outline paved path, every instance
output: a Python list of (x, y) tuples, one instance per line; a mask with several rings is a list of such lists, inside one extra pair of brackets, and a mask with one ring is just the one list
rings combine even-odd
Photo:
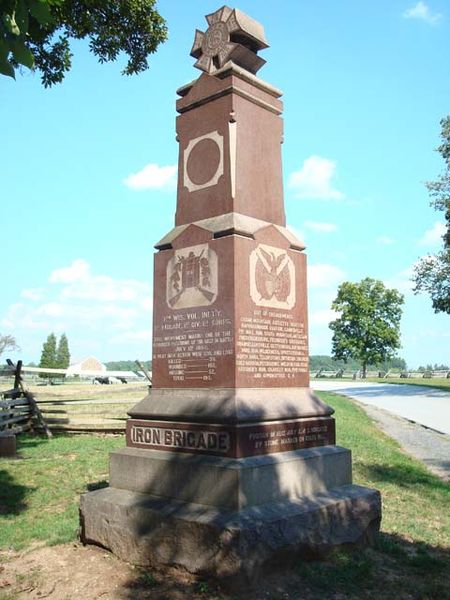
[(353, 398), (364, 404), (372, 405), (409, 420), (442, 433), (450, 435), (450, 392), (423, 386), (358, 382), (330, 381), (320, 380), (311, 380), (311, 387), (316, 390), (336, 392)]
[(377, 423), (384, 432), (398, 441), (405, 451), (422, 461), (432, 471), (445, 480), (450, 481), (450, 393), (422, 386), (368, 383), (362, 382), (337, 382), (314, 380), (311, 385), (315, 390), (330, 391), (348, 396), (358, 401), (364, 409)]

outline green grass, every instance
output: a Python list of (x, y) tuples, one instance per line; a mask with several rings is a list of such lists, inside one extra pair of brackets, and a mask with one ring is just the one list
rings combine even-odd
[(97, 485), (108, 478), (108, 451), (124, 445), (124, 436), (99, 436), (80, 435), (76, 436), (57, 436), (50, 440), (42, 437), (18, 436), (19, 459), (0, 459), (0, 549), (20, 549), (34, 542), (39, 541), (49, 544), (61, 543), (76, 539), (78, 530), (78, 510), (80, 493), (87, 491), (88, 487)]
[(408, 456), (401, 451), (398, 443), (385, 435), (377, 428), (363, 410), (345, 398), (334, 394), (320, 393), (321, 398), (335, 408), (337, 443), (352, 450), (354, 483), (380, 489), (383, 500), (383, 531), (392, 534), (399, 534), (421, 542), (444, 546), (450, 549), (450, 486), (429, 472), (421, 462)]
[[(354, 482), (381, 490), (383, 506), (383, 516), (380, 536), (375, 547), (364, 551), (344, 552), (340, 550), (334, 552), (324, 561), (298, 564), (297, 572), (304, 586), (306, 598), (323, 596), (331, 591), (343, 598), (367, 598), (388, 599), (397, 597), (425, 600), (433, 600), (437, 596), (450, 599), (450, 486), (428, 472), (422, 463), (404, 454), (397, 443), (378, 430), (363, 411), (344, 397), (327, 393), (320, 393), (321, 398), (334, 407), (337, 426), (337, 443), (352, 449)], [(299, 589), (297, 580), (289, 590), (295, 591)]]
[[(375, 548), (351, 552), (337, 551), (321, 562), (299, 562), (286, 578), (267, 588), (267, 598), (286, 598), (278, 590), (281, 585), (290, 598), (334, 598), (336, 593), (345, 599), (374, 598), (384, 600), (408, 598), (424, 600), (449, 597), (450, 577), (450, 486), (427, 471), (423, 464), (405, 455), (396, 443), (381, 432), (360, 408), (344, 397), (328, 393), (320, 393), (321, 398), (334, 407), (337, 427), (337, 443), (352, 450), (354, 483), (380, 489), (383, 501), (382, 533)], [(124, 436), (65, 435), (50, 440), (29, 436), (18, 436), (20, 458), (15, 460), (0, 459), (0, 549), (23, 549), (35, 543), (55, 544), (75, 540), (77, 536), (79, 496), (83, 491), (104, 485), (108, 475), (108, 451), (124, 445)], [(141, 575), (140, 583), (150, 590), (160, 582), (152, 575)], [(213, 598), (206, 584), (198, 580), (195, 592), (208, 599)]]

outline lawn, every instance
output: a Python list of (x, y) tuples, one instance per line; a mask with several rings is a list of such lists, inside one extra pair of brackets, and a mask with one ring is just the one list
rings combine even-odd
[[(263, 598), (331, 598), (331, 592), (341, 594), (340, 598), (415, 599), (450, 598), (450, 486), (428, 472), (421, 463), (405, 455), (396, 443), (381, 433), (361, 409), (347, 399), (333, 394), (321, 393), (321, 397), (336, 409), (338, 444), (352, 449), (354, 468), (354, 482), (379, 489), (383, 499), (382, 533), (375, 548), (354, 552), (335, 552), (327, 561), (307, 563), (299, 562), (278, 585), (286, 595), (270, 595)], [(23, 549), (38, 541), (48, 544), (58, 544), (76, 539), (78, 528), (78, 506), (80, 493), (102, 485), (108, 477), (108, 451), (124, 445), (124, 436), (65, 435), (49, 440), (27, 436), (19, 437), (19, 460), (0, 459), (0, 549)], [(205, 592), (204, 598), (220, 598)], [(248, 599), (259, 598), (251, 594)]]
[(402, 378), (388, 379), (368, 378), (366, 381), (381, 383), (397, 384), (406, 385), (414, 385), (430, 387), (450, 391), (450, 378), (414, 378), (400, 379)]

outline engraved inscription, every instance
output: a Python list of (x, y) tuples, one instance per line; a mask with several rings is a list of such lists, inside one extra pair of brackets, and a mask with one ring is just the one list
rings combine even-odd
[(193, 307), (211, 305), (217, 297), (218, 277), (217, 254), (206, 244), (202, 244), (175, 251), (174, 255), (167, 265), (167, 281), (166, 298), (168, 306), (173, 309)]
[(240, 443), (241, 455), (253, 455), (265, 453), (280, 452), (304, 448), (327, 445), (335, 443), (335, 437), (334, 420), (328, 418), (323, 420), (319, 419), (303, 422), (289, 422), (271, 425), (264, 427), (249, 427), (247, 432), (241, 431), (239, 437)]
[(174, 428), (167, 428), (144, 425), (140, 426), (132, 424), (130, 434), (132, 445), (143, 446), (172, 450), (175, 449), (190, 451), (216, 453), (226, 454), (230, 448), (230, 436), (228, 432)]
[(187, 311), (165, 315), (161, 324), (155, 327), (153, 345), (153, 358), (164, 360), (167, 366), (167, 373), (173, 382), (183, 382), (187, 385), (195, 386), (201, 382), (210, 382), (215, 380), (218, 363), (222, 358), (233, 354), (233, 345), (232, 322), (220, 309)]
[(290, 309), (295, 305), (295, 268), (293, 262), (285, 250), (263, 244), (259, 244), (257, 248), (250, 254), (250, 294), (254, 303), (259, 306)]
[(247, 374), (255, 379), (293, 378), (298, 374), (308, 372), (307, 336), (304, 324), (294, 319), (292, 314), (266, 310), (255, 310), (253, 316), (241, 318), (238, 329), (236, 363), (238, 372)]
[(301, 449), (335, 444), (335, 423), (332, 417), (319, 417), (280, 422), (250, 424), (243, 426), (165, 422), (157, 421), (147, 421), (131, 419), (127, 422), (127, 446), (144, 447), (165, 450), (220, 455), (235, 458), (291, 451)]

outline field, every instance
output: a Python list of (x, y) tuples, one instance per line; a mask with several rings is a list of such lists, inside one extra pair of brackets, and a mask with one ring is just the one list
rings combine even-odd
[[(45, 419), (54, 431), (83, 432), (101, 432), (118, 433), (124, 431), (127, 412), (135, 403), (147, 394), (148, 388), (145, 383), (138, 383), (103, 385), (93, 385), (89, 383), (71, 383), (53, 386), (33, 385), (27, 384), (27, 388), (34, 394)], [(413, 385), (429, 386), (448, 391), (450, 387), (450, 379), (367, 379), (377, 383), (393, 383)], [(2, 380), (0, 384), (0, 390), (12, 387), (12, 381)], [(339, 378), (340, 383), (347, 380)]]
[[(26, 384), (27, 389), (33, 393), (46, 421), (54, 431), (92, 431), (119, 432), (124, 430), (127, 410), (148, 393), (148, 386), (144, 383), (138, 383), (103, 385), (93, 385), (89, 383), (71, 383), (60, 385), (34, 385)], [(11, 388), (12, 382), (1, 382), (0, 390)]]
[[(123, 435), (57, 435), (52, 441), (27, 435), (19, 438), (19, 460), (0, 459), (0, 599), (49, 597), (55, 600), (65, 598), (142, 598), (174, 600), (204, 598), (208, 600), (245, 598), (249, 600), (274, 599), (341, 599), (374, 598), (385, 600), (393, 598), (405, 599), (450, 598), (450, 486), (429, 473), (422, 464), (406, 456), (393, 441), (379, 431), (361, 409), (347, 399), (331, 394), (320, 395), (336, 409), (338, 443), (352, 449), (354, 460), (354, 479), (356, 483), (380, 489), (383, 499), (382, 533), (376, 547), (360, 551), (338, 551), (322, 562), (297, 562), (280, 574), (267, 575), (258, 590), (240, 595), (229, 595), (214, 583), (172, 570), (147, 572), (132, 568), (104, 552), (77, 544), (79, 494), (84, 491), (105, 485), (108, 475), (107, 456), (109, 450), (124, 445)], [(81, 576), (80, 569), (87, 570), (96, 583), (91, 589), (85, 588), (86, 572)], [(116, 400), (116, 390), (103, 390), (104, 400)], [(64, 577), (58, 565), (63, 565), (68, 572)], [(142, 397), (141, 391), (135, 390), (138, 398)]]

